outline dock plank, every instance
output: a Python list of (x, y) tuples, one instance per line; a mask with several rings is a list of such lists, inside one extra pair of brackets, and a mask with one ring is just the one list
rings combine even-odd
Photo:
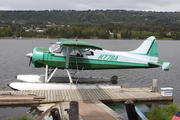
[(97, 94), (97, 99), (98, 99), (102, 100), (103, 98), (100, 93), (99, 90), (95, 89), (94, 90), (95, 94)]
[(82, 101), (78, 101), (79, 103), (79, 113), (82, 117), (84, 120), (115, 120), (115, 118), (110, 115), (102, 109), (94, 104), (93, 102), (86, 100)]
[[(92, 102), (102, 109), (110, 115), (116, 119), (114, 120), (123, 120), (121, 119), (122, 117), (125, 118), (122, 116), (120, 115), (110, 108), (101, 102), (102, 101), (96, 100), (91, 100), (91, 102)], [(121, 118), (120, 118), (120, 117), (121, 117)]]
[(84, 94), (83, 89), (80, 89), (79, 91), (78, 89), (80, 96), (81, 94), (82, 100), (86, 100), (86, 96)]
[(78, 91), (79, 90), (75, 90), (76, 99), (79, 100), (81, 100), (81, 97)]
[(91, 100), (97, 99), (96, 98), (93, 94), (93, 90), (91, 89), (90, 88), (87, 92), (87, 94), (89, 94), (91, 98)]
[(69, 90), (65, 90), (65, 94), (64, 94), (66, 97), (66, 101), (70, 101)]
[(91, 95), (92, 93), (93, 99), (98, 100), (98, 93), (97, 95), (95, 89), (91, 89), (90, 92)]

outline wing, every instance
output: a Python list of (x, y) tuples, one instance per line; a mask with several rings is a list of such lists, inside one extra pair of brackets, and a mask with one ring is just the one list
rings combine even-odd
[(60, 44), (67, 47), (80, 48), (86, 48), (95, 49), (102, 50), (102, 48), (94, 45), (92, 44), (87, 43), (78, 41), (63, 41), (65, 42), (61, 42)]

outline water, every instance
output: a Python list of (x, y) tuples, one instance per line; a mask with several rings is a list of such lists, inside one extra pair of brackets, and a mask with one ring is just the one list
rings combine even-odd
[(36, 119), (42, 112), (37, 109), (37, 106), (0, 106), (0, 120), (4, 120), (8, 118), (14, 119), (15, 118), (25, 115), (29, 116), (28, 117)]
[[(174, 66), (168, 72), (164, 72), (161, 68), (141, 69), (128, 69), (110, 70), (106, 70), (84, 71), (84, 75), (91, 76), (102, 78), (100, 77), (109, 78), (114, 75), (118, 75), (118, 85), (126, 84), (130, 87), (148, 87), (152, 86), (152, 79), (158, 79), (158, 84), (159, 88), (162, 87), (173, 87), (174, 89), (173, 94), (174, 98), (173, 102), (179, 105), (180, 103), (180, 81), (179, 83), (180, 77), (180, 41), (167, 41), (163, 40), (158, 42), (159, 52), (159, 59), (171, 62)], [(58, 40), (39, 39), (29, 40), (1, 39), (0, 42), (0, 50), (1, 48), (0, 57), (1, 55), (0, 62), (0, 90), (12, 90), (6, 85), (12, 82), (17, 82), (15, 76), (19, 74), (44, 74), (45, 72), (44, 68), (35, 68), (29, 67), (29, 60), (26, 56), (26, 54), (32, 52), (33, 47), (49, 47), (51, 42), (55, 42)], [(101, 47), (105, 49), (117, 51), (128, 51), (133, 50), (140, 46), (143, 41), (139, 40), (79, 40), (97, 45), (97, 44)], [(60, 70), (58, 74), (60, 75), (67, 74), (65, 71)]]

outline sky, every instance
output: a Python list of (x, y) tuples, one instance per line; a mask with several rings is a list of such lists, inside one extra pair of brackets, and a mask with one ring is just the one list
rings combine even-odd
[(127, 10), (144, 11), (148, 11), (167, 12), (176, 12), (174, 11), (180, 12), (180, 0), (0, 0), (0, 10), (54, 10), (81, 10)]

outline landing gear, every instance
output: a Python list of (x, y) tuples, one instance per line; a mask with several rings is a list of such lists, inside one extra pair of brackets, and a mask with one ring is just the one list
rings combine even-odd
[[(53, 71), (49, 73), (48, 70), (48, 65), (46, 65), (45, 74), (45, 82), (47, 82), (48, 83), (51, 79), (57, 70), (59, 68), (56, 67)], [(65, 69), (67, 72), (69, 78), (69, 82), (72, 84), (73, 83), (72, 78), (68, 69)]]
[(49, 82), (50, 81), (52, 77), (55, 73), (57, 70), (57, 66), (49, 76), (48, 73), (48, 65), (46, 65), (45, 76), (45, 82)]

